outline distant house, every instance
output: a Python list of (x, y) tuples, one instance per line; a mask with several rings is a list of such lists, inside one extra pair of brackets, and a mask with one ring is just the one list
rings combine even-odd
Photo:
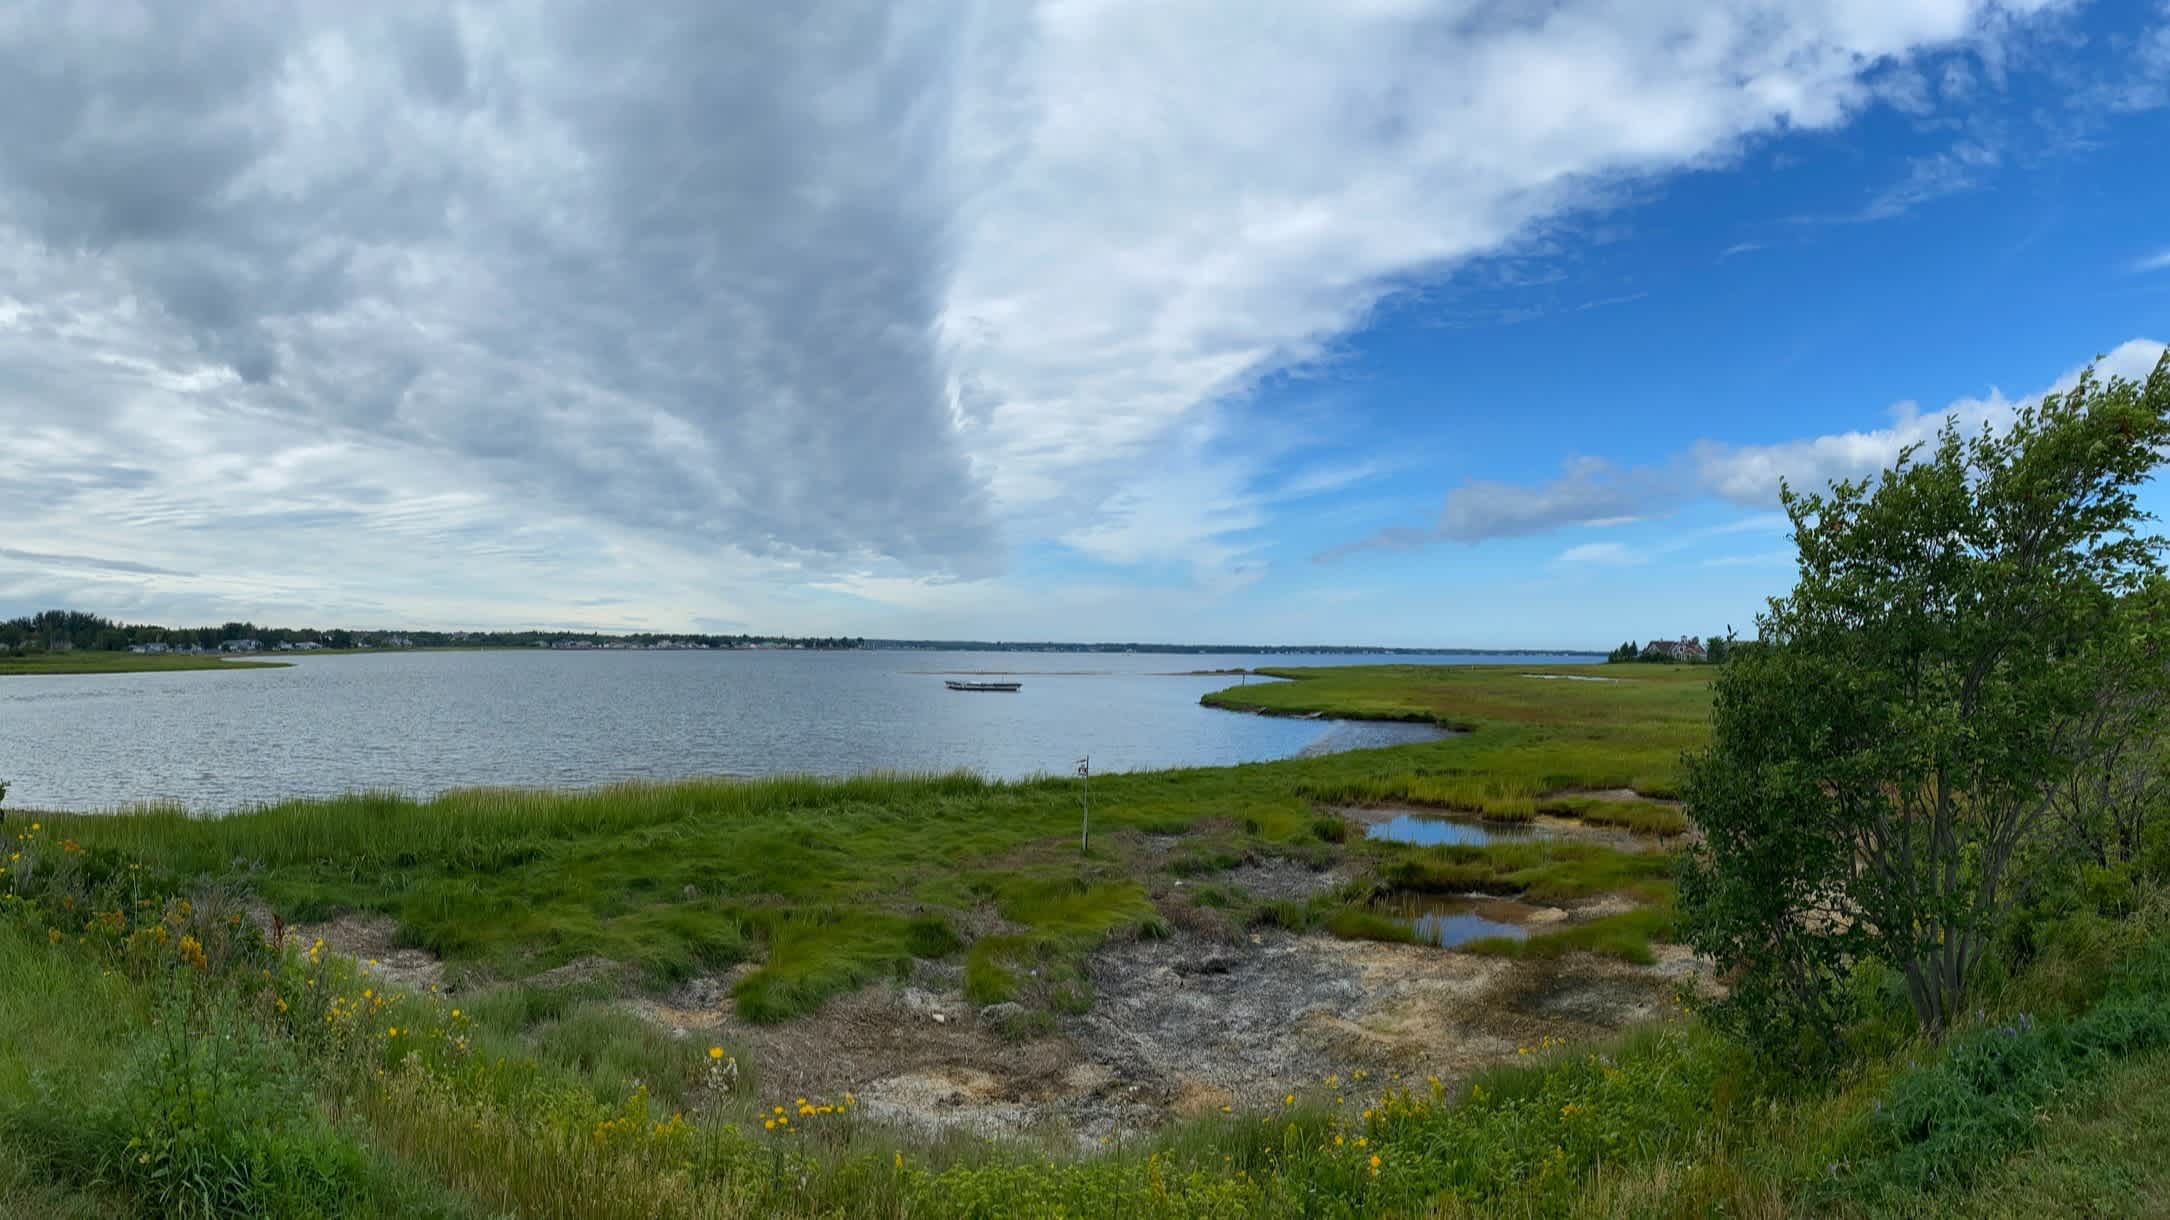
[(164, 655), (170, 651), (169, 645), (162, 643), (144, 643), (131, 646), (128, 650), (132, 653), (144, 655)]
[(1656, 661), (1701, 662), (1707, 660), (1706, 650), (1696, 637), (1683, 637), (1677, 640), (1654, 640), (1647, 644), (1640, 655), (1643, 660)]
[(258, 652), (261, 648), (261, 643), (254, 639), (238, 639), (222, 642), (221, 650), (228, 652)]

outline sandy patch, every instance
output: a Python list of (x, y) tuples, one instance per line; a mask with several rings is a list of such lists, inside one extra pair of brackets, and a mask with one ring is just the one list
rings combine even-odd
[(286, 942), (304, 951), (320, 938), (330, 951), (354, 959), (360, 969), (389, 983), (415, 991), (449, 990), (443, 961), (424, 950), (396, 946), (397, 920), (376, 912), (347, 912), (323, 923), (288, 925), (284, 931)]

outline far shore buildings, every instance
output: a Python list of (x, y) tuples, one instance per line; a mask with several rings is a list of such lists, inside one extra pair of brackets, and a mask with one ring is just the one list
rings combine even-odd
[(1685, 662), (1704, 662), (1707, 658), (1706, 650), (1696, 637), (1683, 637), (1677, 640), (1654, 640), (1647, 644), (1640, 655), (1643, 660), (1667, 660)]

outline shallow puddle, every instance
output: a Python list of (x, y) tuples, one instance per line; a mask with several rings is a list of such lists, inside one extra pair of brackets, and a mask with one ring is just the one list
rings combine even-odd
[(1449, 948), (1487, 937), (1527, 938), (1527, 929), (1513, 917), (1523, 909), (1519, 903), (1481, 897), (1446, 897), (1406, 894), (1397, 894), (1372, 902), (1371, 911), (1410, 928), (1422, 942)]
[(1545, 836), (1538, 829), (1524, 824), (1496, 822), (1481, 822), (1413, 814), (1400, 814), (1386, 821), (1370, 825), (1365, 831), (1368, 838), (1423, 846), (1446, 845), (1483, 846), (1496, 843), (1527, 841)]

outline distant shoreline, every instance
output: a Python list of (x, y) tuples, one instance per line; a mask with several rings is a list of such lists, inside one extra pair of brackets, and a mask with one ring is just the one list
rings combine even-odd
[(284, 668), (291, 667), (288, 661), (250, 658), (243, 659), (220, 655), (159, 654), (153, 655), (115, 652), (76, 651), (61, 653), (34, 653), (21, 656), (0, 656), (0, 678), (43, 675), (90, 676), (106, 674)]

